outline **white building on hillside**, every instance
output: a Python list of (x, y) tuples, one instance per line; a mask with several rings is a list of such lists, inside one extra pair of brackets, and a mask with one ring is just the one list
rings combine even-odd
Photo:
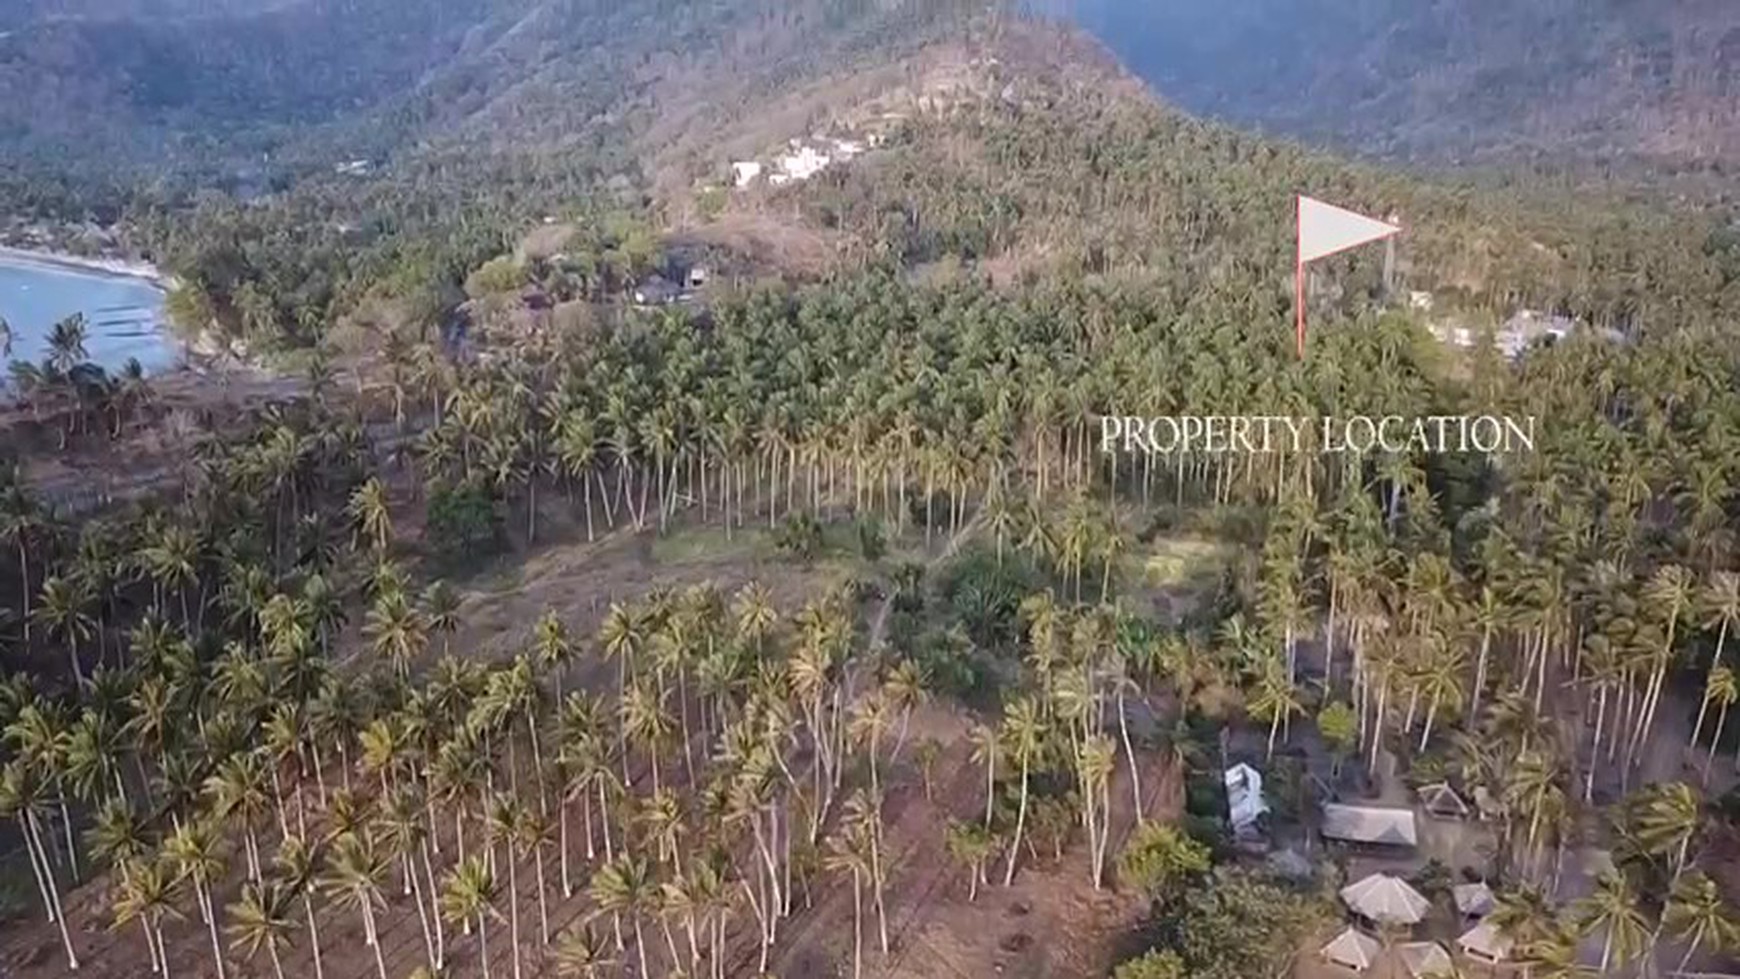
[(1258, 818), (1270, 810), (1262, 796), (1262, 779), (1260, 774), (1248, 764), (1239, 763), (1226, 770), (1224, 776), (1229, 812), (1229, 822), (1236, 836), (1253, 832)]
[(760, 162), (748, 161), (732, 163), (735, 185), (740, 188), (747, 186), (760, 177), (763, 171), (763, 166)]

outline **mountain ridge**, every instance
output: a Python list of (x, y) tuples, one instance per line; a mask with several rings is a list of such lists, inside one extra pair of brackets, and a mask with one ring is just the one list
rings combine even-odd
[(1639, 3), (1634, 0), (1549, 0), (1521, 5), (1494, 0), (1186, 0), (1160, 5), (1118, 0), (1055, 0), (1036, 7), (1089, 28), (1162, 93), (1187, 109), (1270, 131), (1389, 157), (1453, 163), (1640, 160), (1656, 166), (1716, 164), (1740, 158), (1740, 6), (1709, 0)]

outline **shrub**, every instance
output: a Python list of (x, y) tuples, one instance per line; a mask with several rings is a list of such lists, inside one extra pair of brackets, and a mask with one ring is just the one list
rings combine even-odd
[(1186, 979), (1185, 965), (1183, 961), (1174, 951), (1153, 949), (1140, 957), (1126, 962), (1117, 967), (1113, 974), (1113, 979)]
[(1166, 904), (1190, 882), (1211, 868), (1211, 855), (1208, 847), (1186, 835), (1173, 826), (1149, 821), (1138, 827), (1116, 861), (1119, 881), (1141, 890), (1158, 904)]
[(776, 545), (781, 552), (794, 557), (806, 564), (814, 560), (821, 550), (824, 542), (822, 527), (812, 514), (799, 512), (789, 515), (777, 534)]
[(523, 287), (528, 280), (526, 269), (511, 256), (499, 256), (488, 261), (473, 272), (466, 280), (465, 287), (467, 294), (474, 298), (513, 292)]
[(884, 531), (880, 521), (872, 515), (859, 518), (856, 526), (858, 542), (862, 555), (867, 561), (876, 562), (886, 553), (886, 541)]
[(439, 486), (430, 491), (424, 540), (437, 556), (447, 559), (482, 556), (496, 553), (502, 540), (495, 502), (485, 488), (477, 485), (464, 485), (456, 487)]

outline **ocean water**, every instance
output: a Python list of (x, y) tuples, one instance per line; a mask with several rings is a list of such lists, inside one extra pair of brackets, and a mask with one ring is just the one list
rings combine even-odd
[(162, 329), (163, 294), (150, 282), (137, 278), (0, 256), (0, 315), (11, 327), (14, 342), (8, 360), (42, 361), (47, 352), (46, 338), (55, 323), (74, 313), (84, 313), (87, 328), (86, 351), (89, 361), (113, 372), (123, 367), (130, 358), (137, 358), (147, 372), (159, 372), (176, 366), (181, 356), (181, 346)]

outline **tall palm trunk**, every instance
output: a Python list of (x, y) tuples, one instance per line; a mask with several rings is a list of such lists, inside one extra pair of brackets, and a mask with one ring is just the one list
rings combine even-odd
[(545, 871), (545, 861), (542, 847), (535, 847), (535, 872), (538, 895), (538, 904), (540, 923), (540, 936), (542, 945), (548, 945), (550, 940), (548, 911), (547, 906)]
[(514, 979), (522, 979), (519, 926), (519, 900), (517, 880), (517, 863), (510, 847), (508, 854), (510, 911), (510, 938), (512, 951)]
[(481, 966), (484, 979), (491, 979), (491, 972), (487, 939), (487, 919), (481, 912), (477, 917)]
[(1718, 717), (1709, 752), (1703, 768), (1703, 782), (1707, 784), (1710, 770), (1720, 742), (1724, 727), (1729, 705), (1724, 703), (1718, 713)]
[(310, 938), (310, 943), (316, 979), (324, 979), (324, 975), (319, 936), (313, 902), (306, 890), (303, 895), (303, 900)]
[[(196, 879), (195, 884), (197, 900), (201, 903), (207, 922), (218, 979), (225, 979), (226, 967), (218, 932), (217, 917), (209, 890), (203, 883)], [(382, 979), (386, 979), (383, 973)]]
[(1132, 792), (1133, 808), (1138, 825), (1145, 823), (1145, 819), (1139, 769), (1129, 735), (1127, 717), (1125, 688), (1120, 684), (1118, 692), (1118, 709), (1120, 734), (1128, 761), (1132, 780)]
[(18, 818), (25, 835), (27, 856), (43, 902), (48, 921), (53, 924), (57, 919), (56, 906), (48, 887), (49, 874), (52, 873), (45, 859), (39, 863), (39, 856), (30, 827), (24, 814), (20, 813)]
[(1483, 630), (1481, 643), (1477, 657), (1476, 672), (1470, 703), (1469, 719), (1472, 723), (1479, 715), (1480, 700), (1486, 680), (1487, 667), (1493, 633), (1492, 627), (1487, 627)]
[(376, 962), (379, 979), (388, 979), (380, 944), (379, 937), (373, 913), (373, 906), (369, 901), (369, 897), (365, 892), (362, 896), (362, 905), (365, 928), (365, 932)]
[(1004, 886), (1011, 886), (1016, 866), (1027, 813), (1029, 792), (1029, 758), (1027, 752), (1023, 752), (1022, 763), (1021, 790), (1018, 808), (1017, 824), (1010, 849), (1010, 856), (1005, 875)]
[(854, 948), (853, 975), (854, 979), (861, 979), (862, 973), (863, 943), (862, 872), (855, 866), (853, 872), (854, 932)]

